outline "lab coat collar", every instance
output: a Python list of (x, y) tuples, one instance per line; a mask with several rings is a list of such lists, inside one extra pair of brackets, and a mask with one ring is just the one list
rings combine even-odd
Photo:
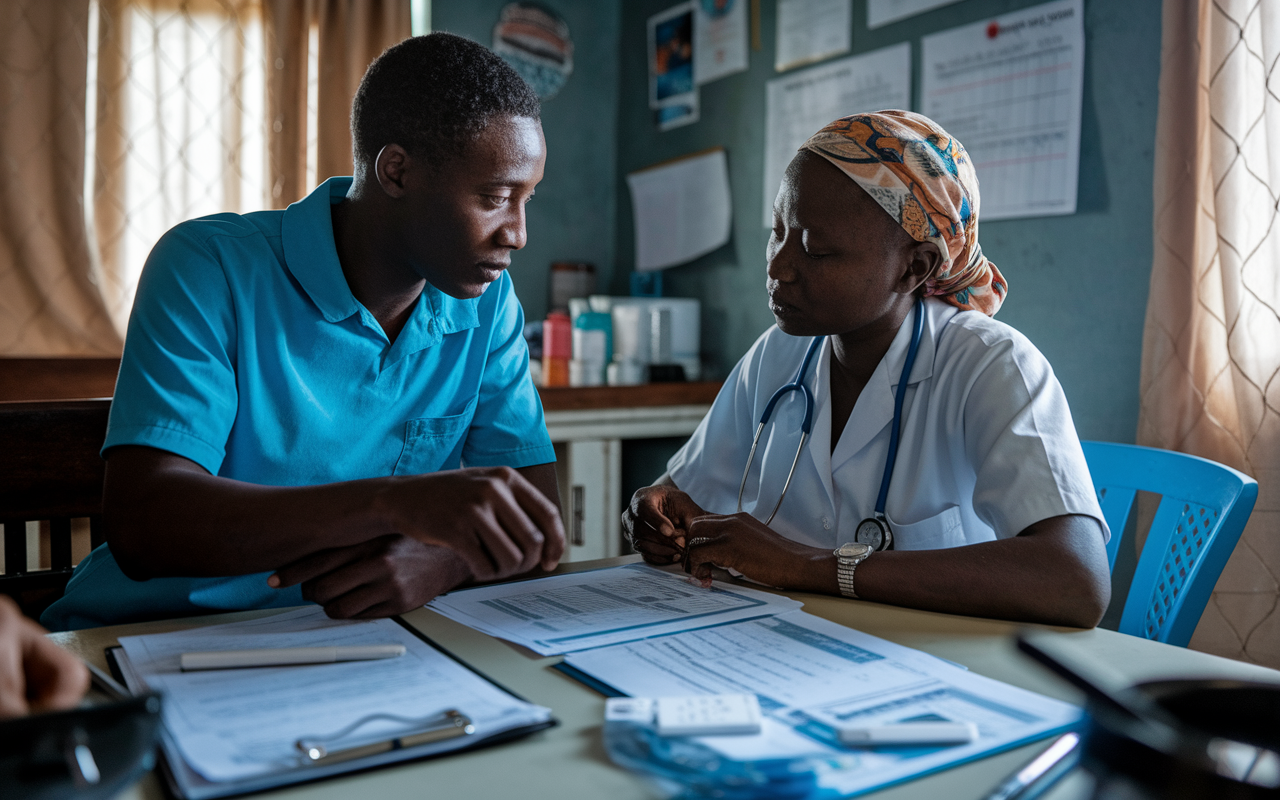
[(830, 398), (830, 372), (832, 355), (832, 346), (828, 338), (819, 351), (814, 370), (814, 383), (810, 385), (814, 393), (815, 411), (808, 447), (811, 459), (826, 493), (832, 512), (836, 511), (836, 495), (833, 482), (831, 455), (832, 412)]
[[(888, 350), (862, 392), (833, 452), (828, 443), (829, 465), (825, 474), (829, 484), (831, 473), (862, 450), (892, 422), (895, 391), (906, 359), (915, 322), (913, 310), (900, 327)], [(938, 334), (958, 309), (930, 297), (924, 301), (925, 323), (915, 362), (908, 378), (908, 385), (914, 385), (932, 377)], [(829, 390), (825, 411), (827, 423), (827, 442), (831, 441)], [(881, 473), (873, 477), (873, 490), (878, 490)], [(824, 385), (829, 387), (829, 372), (824, 379)], [(904, 416), (909, 409), (904, 405)]]

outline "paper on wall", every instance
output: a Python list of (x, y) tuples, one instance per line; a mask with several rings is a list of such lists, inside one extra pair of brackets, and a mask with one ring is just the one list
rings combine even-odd
[(650, 107), (656, 110), (669, 104), (682, 102), (682, 98), (696, 91), (694, 80), (693, 28), (694, 6), (693, 2), (684, 2), (652, 16), (647, 20), (650, 91)]
[(698, 122), (700, 117), (700, 90), (696, 88), (693, 91), (677, 96), (654, 111), (655, 123), (659, 131), (662, 132)]
[(636, 270), (651, 271), (689, 262), (726, 244), (730, 239), (732, 207), (725, 150), (718, 148), (712, 151), (631, 173), (627, 177), (632, 199), (636, 248)]
[(838, 55), (851, 50), (852, 0), (777, 0), (777, 37), (775, 61), (775, 71), (783, 71)]
[(867, 7), (867, 28), (871, 29), (940, 7), (958, 2), (958, 0), (868, 0)]
[(766, 140), (764, 180), (764, 226), (772, 227), (773, 206), (784, 172), (801, 144), (825, 125), (838, 118), (855, 112), (910, 107), (911, 79), (911, 52), (909, 43), (905, 43), (843, 59), (772, 80), (767, 85)]
[(1060, 0), (926, 37), (922, 41), (922, 112), (936, 121), (966, 147), (976, 169), (981, 189), (980, 220), (990, 220), (1075, 213), (1076, 208), (1084, 57), (1083, 0)]
[(748, 68), (748, 27), (746, 7), (749, 0), (699, 0), (695, 8), (694, 25), (694, 73), (696, 85), (704, 84)]

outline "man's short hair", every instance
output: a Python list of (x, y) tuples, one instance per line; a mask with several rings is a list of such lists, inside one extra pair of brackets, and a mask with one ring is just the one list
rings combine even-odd
[(494, 117), (514, 116), (540, 119), (540, 102), (535, 92), (504, 60), (482, 45), (452, 34), (437, 33), (406, 39), (386, 50), (368, 67), (352, 103), (351, 123), (355, 163), (372, 166), (383, 146), (399, 143), (412, 157), (425, 159), (435, 167), (463, 154)]

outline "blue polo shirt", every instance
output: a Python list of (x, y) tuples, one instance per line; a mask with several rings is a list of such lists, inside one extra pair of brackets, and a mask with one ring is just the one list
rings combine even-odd
[[(555, 461), (538, 395), (529, 377), (522, 311), (506, 272), (477, 299), (457, 300), (427, 284), (394, 344), (348, 287), (335, 249), (330, 206), (343, 201), (352, 179), (335, 177), (283, 211), (215, 215), (179, 224), (156, 244), (142, 273), (130, 321), (103, 453), (118, 445), (145, 445), (187, 457), (215, 475), (263, 485), (312, 485), (391, 475), (418, 474), (466, 466), (528, 466)], [(105, 544), (78, 566), (66, 592), (41, 618), (47, 628), (61, 630), (218, 611), (303, 604), (298, 586), (278, 591), (265, 584), (269, 573), (213, 578), (158, 578), (137, 583), (124, 576)]]

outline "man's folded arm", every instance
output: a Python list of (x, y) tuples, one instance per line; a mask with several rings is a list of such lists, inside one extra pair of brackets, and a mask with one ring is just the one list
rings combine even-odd
[(564, 536), (554, 495), (554, 465), (524, 468), (536, 479), (536, 486), (515, 470), (503, 467), (459, 470), (416, 476), (376, 478), (312, 486), (290, 487), (262, 486), (215, 476), (187, 458), (150, 447), (122, 446), (108, 450), (103, 518), (111, 550), (124, 573), (134, 579), (170, 576), (204, 577), (249, 574), (273, 570), (321, 550), (355, 545), (393, 533), (455, 550), (478, 580), (503, 577), (539, 567), (552, 568), (564, 551)]

